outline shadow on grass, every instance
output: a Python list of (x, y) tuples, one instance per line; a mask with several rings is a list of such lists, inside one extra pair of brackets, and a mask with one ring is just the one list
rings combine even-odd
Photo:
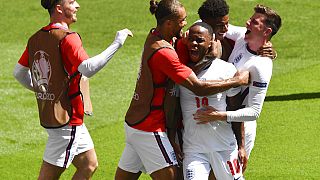
[(266, 101), (285, 101), (296, 100), (300, 100), (313, 99), (320, 98), (320, 92), (316, 92), (318, 93), (308, 93), (292, 94), (288, 95), (272, 96), (267, 96), (265, 100)]

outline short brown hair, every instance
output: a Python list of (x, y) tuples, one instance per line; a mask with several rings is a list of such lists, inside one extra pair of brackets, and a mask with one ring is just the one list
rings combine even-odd
[(265, 23), (266, 26), (272, 29), (272, 32), (270, 38), (277, 33), (281, 26), (281, 17), (272, 9), (263, 5), (259, 4), (254, 8), (254, 10), (257, 14), (258, 13), (265, 15), (267, 17)]
[(43, 8), (47, 9), (50, 15), (53, 13), (53, 10), (55, 6), (63, 1), (64, 0), (41, 0), (41, 4)]

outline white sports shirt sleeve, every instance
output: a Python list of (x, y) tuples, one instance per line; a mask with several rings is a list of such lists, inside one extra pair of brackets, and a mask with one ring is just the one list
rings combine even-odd
[[(124, 30), (117, 31), (117, 33), (114, 41), (113, 42), (108, 48), (98, 55), (97, 55), (82, 62), (78, 67), (78, 71), (88, 78), (92, 76), (104, 67), (117, 51), (124, 43), (128, 35), (132, 36), (131, 32), (127, 29), (122, 29)], [(28, 89), (32, 91), (33, 91), (33, 86), (31, 78), (30, 69), (18, 63), (17, 63), (14, 70), (13, 75), (18, 81), (21, 84)]]
[(101, 53), (97, 55), (82, 62), (78, 67), (78, 71), (84, 75), (89, 78), (91, 77), (104, 67), (109, 61), (117, 51), (124, 43), (126, 39), (129, 34), (127, 33), (129, 33), (127, 29), (125, 29), (117, 32), (115, 39), (111, 45), (105, 50)]
[(29, 68), (22, 65), (21, 64), (17, 63), (14, 70), (13, 75), (18, 81), (21, 84), (28, 89), (32, 91), (33, 91), (33, 86), (31, 76), (30, 70)]
[(227, 122), (235, 122), (252, 121), (257, 120), (261, 112), (264, 101), (267, 91), (268, 86), (271, 79), (272, 73), (273, 64), (271, 58), (263, 57), (250, 53), (247, 48), (247, 44), (244, 39), (245, 31), (237, 32), (233, 32), (231, 31), (238, 28), (230, 28), (228, 32), (228, 36), (236, 40), (234, 49), (229, 58), (229, 62), (235, 65), (236, 68), (240, 71), (249, 71), (251, 80), (249, 86), (241, 86), (241, 92), (244, 100), (242, 104), (244, 108), (234, 111), (227, 111)]
[(228, 30), (226, 34), (226, 36), (227, 38), (232, 40), (235, 41), (236, 41), (244, 35), (247, 30), (245, 27), (235, 26), (231, 24), (228, 25)]
[[(116, 39), (108, 48), (101, 53), (93, 57), (83, 61), (78, 67), (78, 71), (88, 78), (94, 75), (95, 74), (105, 66), (121, 46), (122, 46), (121, 42), (120, 42)], [(21, 84), (28, 89), (33, 90), (32, 82), (31, 78), (30, 69), (27, 67), (22, 66), (21, 64), (17, 63), (14, 70), (13, 74), (14, 76), (19, 82)]]

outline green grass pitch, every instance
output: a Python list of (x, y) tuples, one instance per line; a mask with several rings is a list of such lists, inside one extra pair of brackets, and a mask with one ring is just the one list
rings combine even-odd
[[(320, 143), (319, 139), (320, 119), (320, 65), (318, 57), (320, 44), (318, 27), (320, 27), (319, 14), (320, 3), (316, 0), (227, 0), (230, 7), (230, 23), (243, 26), (248, 18), (252, 15), (254, 6), (259, 3), (269, 6), (278, 11), (283, 20), (283, 27), (272, 40), (274, 46), (278, 53), (278, 57), (274, 64), (274, 70), (273, 75), (261, 116), (258, 121), (257, 138), (245, 175), (247, 180), (280, 179), (320, 179), (319, 165), (320, 161)], [(95, 115), (84, 119), (94, 141), (99, 163), (99, 167), (93, 179), (113, 179), (116, 168), (124, 146), (124, 131), (123, 127), (124, 117), (132, 95), (140, 62), (140, 57), (144, 41), (149, 30), (155, 26), (155, 18), (148, 12), (149, 0), (132, 1), (124, 0), (79, 0), (81, 7), (78, 13), (78, 22), (70, 27), (81, 35), (85, 49), (91, 56), (101, 52), (113, 41), (116, 31), (127, 27), (134, 33), (134, 37), (129, 39), (104, 69), (90, 80), (92, 101)], [(47, 136), (46, 132), (39, 124), (36, 102), (33, 93), (23, 88), (12, 76), (13, 69), (25, 48), (28, 38), (41, 27), (48, 23), (48, 14), (41, 6), (39, 1), (27, 1), (23, 0), (9, 1), (1, 0), (0, 7), (1, 26), (0, 41), (0, 55), (1, 59), (0, 78), (0, 179), (37, 179)], [(197, 11), (203, 0), (180, 0), (185, 6), (188, 13), (188, 26), (198, 18)], [(75, 170), (72, 166), (62, 175), (61, 179), (70, 179)], [(142, 175), (140, 179), (150, 179), (147, 175)]]

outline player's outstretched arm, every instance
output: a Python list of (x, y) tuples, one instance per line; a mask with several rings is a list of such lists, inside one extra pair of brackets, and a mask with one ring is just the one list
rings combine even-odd
[(132, 37), (133, 35), (131, 31), (127, 29), (124, 29), (117, 32), (115, 39), (111, 45), (105, 50), (101, 53), (97, 55), (82, 62), (78, 67), (78, 71), (87, 77), (91, 77), (104, 67), (117, 51), (124, 43), (127, 37), (130, 36)]
[(191, 73), (189, 77), (184, 81), (179, 85), (181, 85), (187, 88), (192, 91), (192, 92), (198, 96), (205, 96), (214, 94), (225, 91), (231, 88), (243, 85), (247, 85), (249, 82), (249, 74), (248, 70), (243, 72), (239, 73), (235, 76), (232, 78), (225, 80), (218, 81), (216, 80), (209, 81), (211, 80), (206, 81), (202, 81), (198, 79), (194, 73)]

